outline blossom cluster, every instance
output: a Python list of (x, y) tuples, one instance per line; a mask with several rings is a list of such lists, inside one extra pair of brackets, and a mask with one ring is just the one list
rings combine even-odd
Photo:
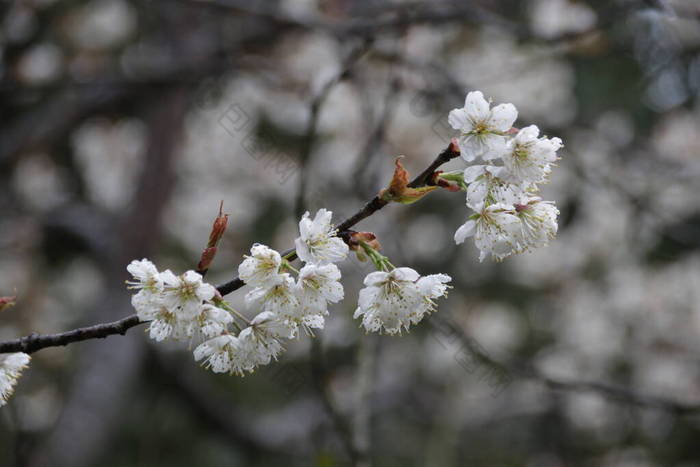
[(392, 334), (399, 333), (422, 320), (425, 315), (436, 310), (435, 299), (445, 296), (447, 291), (447, 282), (451, 281), (450, 277), (444, 274), (437, 274), (420, 277), (419, 273), (409, 267), (401, 267), (387, 271), (378, 271), (368, 274), (364, 281), (365, 288), (360, 291), (358, 306), (354, 314), (354, 318), (362, 317), (362, 324), (367, 331), (377, 331)]
[(496, 260), (546, 245), (555, 235), (558, 228), (557, 219), (559, 212), (552, 201), (544, 201), (538, 196), (539, 185), (547, 182), (563, 142), (558, 138), (541, 137), (538, 127), (533, 125), (518, 130), (513, 127), (518, 115), (517, 109), (511, 104), (500, 104), (492, 108), (481, 92), (475, 91), (468, 94), (463, 108), (451, 110), (448, 119), (451, 126), (461, 132), (458, 141), (461, 155), (465, 161), (472, 163), (479, 158), (484, 163), (468, 166), (463, 173), (463, 181), (467, 192), (466, 205), (475, 212), (456, 232), (454, 238), (457, 244), (463, 243), (466, 238), (473, 236), (482, 262), (489, 254)]
[[(329, 305), (344, 299), (341, 271), (336, 264), (346, 258), (351, 248), (357, 252), (359, 260), (370, 259), (377, 269), (365, 277), (354, 315), (367, 332), (400, 334), (437, 309), (436, 300), (446, 296), (451, 278), (444, 274), (422, 275), (408, 267), (396, 267), (382, 254), (376, 236), (370, 232), (337, 232), (332, 223), (332, 212), (321, 208), (312, 219), (307, 211), (300, 221), (294, 250), (285, 255), (265, 245), (255, 244), (239, 266), (239, 276), (246, 286), (245, 305), (256, 314), (250, 319), (227, 303), (214, 286), (204, 282), (202, 274), (191, 270), (178, 276), (170, 270), (160, 271), (147, 259), (132, 261), (126, 268), (134, 278), (126, 283), (135, 291), (131, 301), (140, 320), (149, 323), (148, 334), (155, 341), (184, 340), (195, 343), (194, 358), (215, 372), (243, 375), (275, 360), (284, 349), (284, 341), (324, 327)], [(398, 159), (392, 183), (377, 195), (382, 201), (411, 204), (442, 185), (453, 191), (466, 190), (466, 203), (474, 212), (453, 236), (458, 244), (473, 236), (482, 260), (489, 255), (498, 260), (511, 255), (546, 245), (556, 234), (558, 211), (553, 202), (538, 197), (539, 186), (547, 181), (563, 143), (560, 139), (541, 136), (536, 125), (516, 130), (517, 109), (510, 103), (492, 107), (480, 91), (467, 94), (464, 107), (450, 111), (448, 122), (461, 133), (457, 142), (463, 159), (470, 163), (479, 158), (484, 164), (474, 164), (459, 172), (434, 172), (431, 179), (435, 182), (414, 188), (408, 180), (408, 174)], [(26, 353), (0, 354), (0, 407), (6, 403), (30, 358)], [(205, 273), (214, 258), (218, 242), (226, 229), (227, 219), (221, 208), (198, 268)], [(298, 271), (291, 263), (296, 256), (303, 264)], [(14, 297), (3, 297), (5, 307), (14, 303)]]
[[(298, 271), (286, 256), (263, 244), (255, 244), (238, 268), (240, 277), (249, 289), (245, 296), (246, 307), (258, 313), (250, 320), (227, 304), (213, 286), (204, 282), (200, 274), (190, 270), (179, 276), (168, 270), (159, 272), (153, 263), (145, 259), (132, 261), (127, 268), (135, 279), (126, 283), (137, 292), (132, 297), (132, 304), (141, 320), (149, 322), (149, 336), (158, 342), (166, 339), (198, 341), (193, 357), (216, 373), (244, 374), (277, 358), (284, 348), (284, 340), (296, 338), (302, 330), (313, 336), (313, 330), (324, 328), (329, 304), (340, 302), (344, 297), (340, 268), (334, 264), (347, 258), (349, 248), (333, 228), (331, 212), (321, 208), (312, 219), (307, 211), (299, 222), (300, 235), (295, 241), (295, 253), (304, 265)], [(445, 295), (450, 277), (441, 274), (423, 277), (410, 268), (393, 268), (386, 258), (364, 243), (380, 271), (370, 273), (365, 280), (366, 287), (361, 291), (355, 318), (362, 316), (362, 324), (366, 330), (394, 334), (418, 322), (427, 314), (436, 309), (435, 299)]]
[(13, 393), (18, 380), (21, 375), (23, 370), (27, 367), (31, 358), (27, 353), (13, 353), (0, 355), (0, 407), (4, 406)]

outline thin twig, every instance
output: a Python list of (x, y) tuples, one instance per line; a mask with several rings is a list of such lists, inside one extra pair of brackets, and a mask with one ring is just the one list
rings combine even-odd
[(304, 201), (307, 180), (305, 176), (306, 171), (314, 145), (316, 138), (319, 114), (332, 89), (338, 84), (348, 77), (352, 68), (370, 49), (372, 41), (366, 39), (362, 44), (354, 49), (343, 62), (340, 72), (326, 83), (312, 100), (310, 104), (310, 114), (299, 157), (300, 169), (299, 184), (295, 206), (295, 213), (297, 218), (301, 217), (304, 211)]
[(657, 408), (678, 415), (695, 415), (700, 413), (700, 404), (688, 404), (661, 397), (639, 393), (627, 387), (610, 383), (596, 381), (576, 379), (558, 379), (547, 375), (530, 364), (509, 364), (498, 361), (489, 356), (474, 340), (459, 330), (457, 335), (464, 346), (475, 358), (481, 364), (487, 366), (499, 376), (499, 380), (506, 383), (512, 379), (510, 375), (525, 379), (531, 379), (539, 381), (551, 389), (575, 392), (595, 392), (619, 403), (646, 408)]

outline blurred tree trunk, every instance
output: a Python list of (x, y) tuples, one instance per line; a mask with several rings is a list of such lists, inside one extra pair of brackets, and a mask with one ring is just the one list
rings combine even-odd
[[(35, 449), (28, 466), (81, 467), (93, 465), (100, 453), (109, 452), (108, 442), (113, 439), (114, 423), (121, 420), (131, 398), (130, 393), (138, 388), (136, 380), (145, 359), (145, 340), (137, 331), (111, 342), (95, 341), (81, 345), (79, 362), (65, 404), (64, 410), (51, 434)], [(90, 321), (99, 322), (116, 319), (131, 312), (128, 294), (124, 289), (125, 267), (132, 259), (151, 255), (158, 243), (162, 213), (174, 185), (173, 164), (182, 132), (185, 112), (186, 94), (183, 88), (175, 87), (161, 91), (151, 102), (152, 107), (146, 118), (149, 131), (148, 148), (145, 165), (131, 209), (121, 220), (115, 220), (115, 245), (110, 249), (114, 254), (105, 258), (103, 268), (107, 290), (95, 307), (96, 312), (90, 315)]]

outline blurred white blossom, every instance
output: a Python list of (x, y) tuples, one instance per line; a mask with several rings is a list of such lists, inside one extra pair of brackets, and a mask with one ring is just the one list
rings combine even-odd
[(18, 380), (21, 376), (22, 372), (28, 365), (31, 359), (30, 355), (23, 353), (14, 353), (8, 354), (0, 355), (0, 407), (5, 405), (13, 393)]

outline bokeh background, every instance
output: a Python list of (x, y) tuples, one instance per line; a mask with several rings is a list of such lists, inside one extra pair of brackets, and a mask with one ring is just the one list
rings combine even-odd
[[(228, 230), (208, 279), (214, 284), (229, 280), (252, 243), (261, 242), (281, 250), (291, 247), (299, 212), (327, 207), (338, 221), (354, 212), (388, 182), (397, 154), (414, 174), (426, 167), (454, 135), (445, 118), (450, 109), (461, 106), (467, 91), (478, 89), (498, 102), (512, 102), (520, 109), (519, 126), (535, 123), (567, 144), (544, 196), (560, 206), (560, 233), (550, 247), (498, 263), (479, 263), (474, 245), (455, 246), (451, 236), (467, 215), (463, 195), (440, 191), (411, 206), (389, 206), (357, 227), (377, 233), (393, 264), (452, 275), (455, 285), (437, 313), (402, 337), (365, 336), (352, 317), (361, 280), (371, 267), (352, 258), (342, 265), (347, 299), (332, 308), (326, 330), (292, 343), (280, 361), (244, 378), (214, 375), (196, 365), (185, 345), (154, 345), (138, 327), (126, 335), (37, 352), (9, 405), (0, 410), (0, 464), (8, 466), (349, 466), (348, 445), (364, 454), (357, 466), (700, 466), (700, 76), (700, 6), (697, 1), (580, 0), (387, 2), (367, 0), (4, 0), (0, 6), (0, 295), (18, 294), (18, 304), (1, 315), (0, 339), (60, 331), (130, 315), (125, 266), (133, 258), (149, 257), (161, 268), (183, 271), (195, 266), (221, 199), (230, 218)], [(229, 298), (242, 308), (243, 289)]]

